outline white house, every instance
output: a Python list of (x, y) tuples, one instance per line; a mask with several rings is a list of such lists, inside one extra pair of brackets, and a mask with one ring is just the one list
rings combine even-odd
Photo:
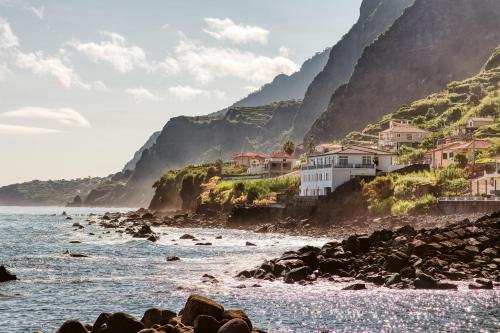
[(394, 121), (390, 121), (389, 128), (379, 133), (379, 147), (395, 148), (399, 148), (400, 145), (405, 144), (414, 144), (419, 143), (425, 138), (431, 135), (431, 132), (417, 128), (412, 126), (407, 123), (399, 123)]
[(495, 123), (495, 120), (491, 117), (472, 117), (467, 120), (467, 124), (465, 128), (474, 130), (486, 125), (491, 125)]
[(348, 146), (335, 151), (328, 152), (323, 154), (317, 154), (309, 155), (305, 164), (301, 165), (301, 179), (300, 196), (319, 196), (326, 195), (333, 191), (339, 186), (345, 183), (356, 176), (374, 176), (379, 172), (391, 172), (404, 166), (396, 165), (397, 154), (391, 152), (374, 148), (362, 146)]

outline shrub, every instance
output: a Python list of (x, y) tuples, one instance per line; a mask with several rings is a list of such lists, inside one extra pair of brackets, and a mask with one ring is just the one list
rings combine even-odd
[(415, 203), (411, 201), (402, 200), (398, 201), (397, 201), (392, 205), (391, 210), (391, 214), (394, 215), (405, 215), (409, 213), (415, 207)]

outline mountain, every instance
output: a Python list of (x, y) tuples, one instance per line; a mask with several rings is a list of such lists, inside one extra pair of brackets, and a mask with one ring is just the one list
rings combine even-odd
[(432, 94), (406, 105), (402, 105), (398, 110), (385, 116), (374, 123), (368, 125), (362, 131), (349, 133), (345, 141), (376, 143), (380, 131), (388, 128), (390, 121), (409, 121), (413, 126), (431, 131), (433, 135), (426, 141), (430, 146), (434, 145), (437, 139), (451, 135), (461, 127), (465, 126), (469, 117), (490, 117), (497, 120), (496, 123), (479, 128), (474, 134), (478, 138), (500, 137), (500, 125), (499, 121), (500, 113), (500, 47), (499, 45), (478, 74), (467, 79), (448, 83), (445, 89), (437, 93)]
[(360, 56), (365, 48), (375, 40), (392, 25), (397, 18), (401, 16), (404, 10), (414, 2), (414, 0), (364, 0), (361, 5), (359, 19), (350, 30), (331, 50), (328, 61), (325, 67), (314, 79), (307, 89), (301, 108), (294, 123), (294, 127), (293, 136), (301, 138), (314, 122), (325, 110), (332, 95), (337, 88), (348, 81)]
[(158, 131), (153, 133), (142, 147), (137, 151), (135, 153), (132, 159), (128, 162), (127, 162), (122, 171), (130, 170), (134, 170), (138, 161), (139, 161), (141, 157), (143, 152), (153, 146), (157, 139), (160, 134), (160, 131)]
[(107, 183), (91, 193), (84, 204), (101, 206), (118, 204), (132, 206), (149, 204), (153, 194), (152, 184), (168, 169), (179, 168), (188, 164), (209, 162), (220, 158), (227, 160), (234, 154), (242, 151), (253, 150), (268, 152), (279, 149), (287, 139), (286, 130), (290, 128), (292, 119), (300, 106), (301, 102), (293, 100), (273, 103), (268, 105), (255, 107), (231, 107), (225, 115), (190, 117), (183, 116), (170, 119), (162, 130), (155, 143), (148, 149), (144, 150), (131, 177), (124, 182)]
[(338, 88), (332, 97), (327, 109), (313, 125), (303, 141), (312, 135), (317, 142), (324, 142), (339, 138), (354, 130), (359, 130), (400, 106), (445, 88), (448, 82), (467, 78), (478, 72), (500, 40), (500, 0), (416, 0), (390, 28), (363, 52), (348, 83)]
[(304, 62), (299, 71), (289, 75), (281, 74), (275, 77), (272, 82), (264, 85), (259, 90), (252, 93), (232, 105), (231, 107), (244, 106), (257, 106), (264, 105), (279, 101), (298, 99), (302, 99), (309, 85), (315, 76), (323, 69), (327, 62), (331, 48), (328, 48), (323, 51), (317, 53), (312, 57)]

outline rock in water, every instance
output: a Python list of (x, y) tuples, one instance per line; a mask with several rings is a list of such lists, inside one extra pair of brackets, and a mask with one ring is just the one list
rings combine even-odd
[(87, 329), (85, 328), (83, 324), (76, 320), (68, 320), (61, 326), (57, 332), (58, 333), (88, 333)]
[(162, 324), (168, 323), (170, 319), (174, 318), (177, 314), (174, 312), (167, 310), (162, 310), (154, 308), (150, 309), (149, 309), (145, 312), (141, 321), (144, 325), (145, 328), (150, 328), (157, 324), (161, 325)]
[(234, 319), (230, 320), (226, 323), (219, 329), (218, 333), (250, 333), (251, 331), (250, 329), (244, 320), (240, 319)]
[(101, 327), (103, 325), (104, 325), (111, 316), (113, 314), (109, 313), (101, 313), (94, 323), (91, 333), (97, 333)]
[(222, 319), (222, 313), (224, 312), (224, 308), (216, 302), (202, 296), (198, 295), (191, 295), (188, 299), (184, 308), (182, 312), (182, 318), (181, 322), (185, 325), (192, 326), (197, 316), (202, 315), (206, 315), (211, 316), (218, 320)]
[(107, 333), (136, 333), (143, 329), (144, 325), (138, 320), (132, 316), (122, 312), (118, 312), (110, 316), (106, 323), (107, 327), (105, 331)]
[(222, 325), (222, 323), (210, 316), (204, 315), (200, 315), (195, 319), (194, 324), (194, 328), (195, 332), (212, 333), (217, 333)]
[(2, 265), (1, 267), (0, 265), (0, 282), (3, 282), (17, 280), (17, 279), (16, 275), (12, 274)]

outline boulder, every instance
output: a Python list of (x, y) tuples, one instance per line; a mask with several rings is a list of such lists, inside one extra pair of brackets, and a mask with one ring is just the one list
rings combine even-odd
[(257, 246), (257, 245), (251, 242), (247, 241), (245, 245), (248, 246)]
[(319, 262), (319, 267), (321, 272), (324, 273), (337, 274), (339, 270), (344, 270), (348, 268), (348, 264), (345, 262), (341, 260), (332, 258), (327, 258), (329, 259), (320, 259)]
[(196, 317), (196, 318), (193, 325), (194, 327), (194, 332), (197, 333), (217, 333), (222, 325), (223, 324), (214, 318), (215, 317), (204, 315), (200, 315)]
[(293, 283), (299, 281), (305, 280), (308, 275), (312, 273), (312, 269), (311, 268), (307, 266), (303, 266), (303, 267), (296, 268), (289, 271), (289, 272), (285, 273), (284, 282), (287, 283)]
[(403, 268), (407, 266), (409, 257), (404, 254), (400, 252), (397, 252), (392, 254), (388, 256), (384, 264), (384, 266), (387, 271), (396, 273), (401, 271)]
[(143, 329), (144, 329), (144, 325), (138, 320), (132, 316), (128, 314), (122, 312), (118, 312), (111, 315), (106, 323), (107, 327), (105, 331), (107, 333), (136, 333)]
[(181, 236), (180, 239), (195, 239), (195, 236), (189, 234), (185, 234)]
[(416, 289), (436, 289), (437, 285), (437, 281), (432, 277), (429, 275), (420, 272), (414, 282), (414, 285)]
[(343, 290), (362, 290), (366, 289), (366, 285), (363, 283), (357, 283), (348, 286), (342, 289)]
[(16, 275), (12, 274), (7, 270), (5, 266), (1, 265), (3, 266), (0, 266), (0, 282), (3, 282), (17, 280), (17, 279)]
[(141, 321), (144, 325), (145, 328), (150, 328), (157, 324), (159, 324), (159, 325), (168, 323), (171, 319), (177, 316), (178, 315), (174, 312), (167, 310), (161, 310), (156, 308), (153, 308), (149, 309), (145, 312)]
[(57, 332), (58, 333), (88, 333), (88, 332), (84, 325), (78, 321), (76, 320), (69, 320), (65, 322), (64, 322)]
[(252, 325), (251, 321), (244, 311), (240, 310), (226, 310), (222, 315), (222, 320), (240, 319), (244, 320), (250, 329), (251, 330), (253, 329), (253, 325)]
[(182, 324), (189, 326), (192, 326), (197, 316), (202, 315), (206, 315), (211, 316), (218, 320), (220, 320), (225, 309), (220, 304), (205, 297), (198, 295), (191, 295), (188, 299), (182, 312)]
[(236, 319), (232, 319), (230, 320), (221, 327), (217, 333), (249, 333), (252, 331), (251, 330), (248, 326), (244, 320), (238, 318)]
[(401, 282), (401, 275), (399, 274), (393, 274), (386, 280), (385, 285), (387, 287), (398, 283)]
[(181, 259), (177, 256), (168, 256), (166, 260), (169, 262), (174, 261), (178, 261)]
[(100, 327), (106, 323), (109, 318), (112, 314), (110, 313), (101, 313), (98, 317), (94, 323), (91, 333), (97, 333)]
[(474, 283), (469, 284), (469, 289), (493, 289), (493, 282), (489, 280), (480, 279), (476, 279)]

